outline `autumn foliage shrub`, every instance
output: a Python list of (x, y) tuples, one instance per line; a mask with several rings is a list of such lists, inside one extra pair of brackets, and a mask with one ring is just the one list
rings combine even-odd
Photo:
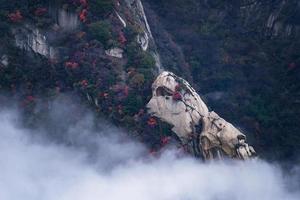
[(23, 19), (23, 17), (20, 11), (18, 10), (17, 10), (14, 12), (9, 14), (8, 16), (9, 20), (15, 23), (21, 22)]

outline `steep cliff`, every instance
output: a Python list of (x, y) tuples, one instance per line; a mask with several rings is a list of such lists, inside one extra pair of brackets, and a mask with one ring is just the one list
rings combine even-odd
[[(147, 129), (147, 115), (141, 111), (151, 94), (151, 85), (155, 76), (161, 69), (160, 59), (152, 33), (145, 15), (143, 6), (141, 1), (130, 1), (92, 0), (88, 1), (78, 0), (66, 0), (48, 1), (41, 0), (24, 2), (14, 1), (1, 1), (1, 40), (3, 44), (0, 49), (1, 61), (1, 78), (0, 83), (2, 92), (6, 92), (18, 99), (22, 108), (28, 115), (28, 123), (33, 126), (37, 125), (50, 108), (46, 102), (65, 93), (70, 93), (81, 96), (83, 101), (100, 115), (118, 124), (126, 127), (139, 135), (143, 129)], [(160, 136), (153, 131), (150, 136), (155, 134), (159, 145)]]

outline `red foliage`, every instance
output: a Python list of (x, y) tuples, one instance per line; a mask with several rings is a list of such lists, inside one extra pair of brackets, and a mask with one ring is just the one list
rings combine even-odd
[(129, 93), (129, 88), (130, 87), (126, 86), (124, 88), (124, 93), (125, 97), (127, 97)]
[(30, 95), (28, 96), (26, 96), (26, 97), (22, 103), (21, 105), (24, 107), (34, 102), (35, 101), (35, 97)]
[(177, 84), (175, 87), (175, 91), (179, 91), (181, 88), (180, 84)]
[(81, 0), (79, 1), (80, 3), (83, 7), (87, 7), (88, 3), (87, 0)]
[(87, 21), (87, 17), (88, 13), (87, 9), (83, 9), (80, 13), (79, 15), (80, 21), (85, 22)]
[(77, 69), (79, 65), (78, 63), (69, 61), (65, 63), (65, 67), (71, 69)]
[(157, 151), (153, 149), (150, 149), (149, 154), (151, 156), (156, 156), (157, 155)]
[(41, 7), (40, 7), (36, 9), (34, 13), (36, 16), (41, 16), (47, 13), (48, 12), (47, 8)]
[(155, 118), (151, 117), (150, 117), (147, 122), (147, 124), (151, 127), (155, 127), (157, 124), (157, 120)]
[(123, 32), (121, 31), (120, 30), (118, 40), (122, 45), (126, 45), (124, 44), (128, 41), (127, 40)]
[(23, 17), (20, 11), (18, 10), (17, 9), (14, 13), (10, 13), (8, 16), (11, 21), (15, 23), (20, 22), (23, 20)]
[(30, 95), (26, 97), (26, 101), (29, 102), (33, 102), (35, 99), (35, 97)]
[(88, 81), (87, 80), (82, 80), (80, 83), (83, 87), (87, 87), (88, 85)]
[(180, 101), (178, 100), (182, 100), (182, 96), (179, 92), (175, 91), (177, 92), (174, 92), (172, 98), (173, 96), (173, 100)]
[(106, 92), (105, 91), (102, 95), (102, 98), (103, 96), (106, 100), (108, 98), (109, 94)]
[(88, 5), (88, 1), (86, 0), (71, 0), (71, 3), (76, 6), (80, 6), (86, 8)]
[(164, 146), (168, 144), (171, 139), (171, 137), (162, 137), (161, 140), (161, 145)]

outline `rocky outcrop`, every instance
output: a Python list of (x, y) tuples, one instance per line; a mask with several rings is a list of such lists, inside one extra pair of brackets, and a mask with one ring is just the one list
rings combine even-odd
[(116, 14), (123, 26), (125, 29), (127, 26), (127, 24), (125, 20), (120, 16), (118, 12), (116, 12)]
[(243, 21), (245, 26), (255, 26), (260, 27), (264, 34), (273, 37), (286, 37), (299, 35), (300, 28), (298, 20), (295, 18), (299, 18), (299, 14), (300, 8), (300, 1), (294, 1), (278, 0), (276, 1), (265, 1), (267, 2), (261, 1), (242, 1), (240, 7), (241, 18)]
[(49, 14), (54, 22), (52, 29), (50, 28), (42, 29), (38, 27), (33, 23), (29, 21), (25, 22), (22, 26), (18, 26), (13, 29), (13, 33), (15, 37), (15, 42), (17, 47), (26, 51), (32, 51), (36, 53), (46, 57), (50, 59), (56, 59), (58, 56), (58, 51), (55, 47), (50, 45), (49, 35), (55, 35), (57, 31), (68, 32), (73, 31), (79, 26), (80, 22), (76, 13), (66, 9), (62, 7), (61, 2), (57, 1), (52, 1), (54, 2), (50, 2), (49, 9)]
[[(220, 117), (213, 111), (210, 112), (205, 104), (200, 97), (187, 81), (170, 72), (163, 72), (156, 79), (152, 86), (153, 95), (147, 106), (149, 114), (155, 116), (173, 126), (172, 130), (178, 137), (184, 145), (188, 146), (191, 152), (198, 157), (201, 153), (205, 159), (220, 158), (224, 156), (228, 156), (232, 158), (245, 159), (252, 157), (255, 153), (254, 149), (245, 142), (246, 136), (231, 124)], [(200, 131), (196, 129), (200, 127)]]
[(5, 54), (1, 56), (0, 63), (4, 66), (8, 66), (9, 63), (8, 56)]
[(69, 10), (63, 7), (62, 3), (58, 0), (53, 0), (55, 1), (50, 1), (49, 6), (49, 11), (51, 16), (54, 20), (55, 22), (62, 30), (67, 31), (72, 31), (76, 29), (80, 24), (80, 21), (76, 12)]
[(111, 48), (113, 49), (106, 50), (105, 53), (109, 56), (119, 58), (123, 58), (123, 54), (124, 50), (119, 48)]
[(57, 24), (64, 30), (66, 31), (70, 31), (74, 30), (79, 26), (80, 22), (76, 13), (68, 11), (64, 9), (59, 9), (58, 12), (57, 20)]
[(159, 72), (163, 71), (162, 70), (161, 60), (158, 52), (157, 49), (149, 24), (145, 13), (143, 5), (141, 0), (126, 0), (125, 2), (130, 9), (133, 15), (137, 21), (142, 31), (137, 37), (137, 41), (140, 45), (144, 52), (145, 51), (149, 50), (154, 57), (156, 62), (156, 66)]
[(36, 53), (44, 56), (51, 59), (55, 59), (57, 54), (55, 48), (49, 45), (47, 37), (45, 33), (44, 33), (39, 29), (29, 24), (24, 25), (24, 26), (16, 28), (13, 29), (13, 33), (15, 37), (15, 42), (17, 47), (26, 51), (30, 51), (31, 50)]
[(294, 36), (299, 34), (300, 28), (299, 24), (296, 19), (291, 18), (293, 15), (299, 17), (296, 13), (300, 10), (300, 2), (294, 1), (278, 0), (280, 1), (271, 1), (267, 2), (259, 1), (255, 1), (249, 2), (245, 1), (240, 7), (240, 12), (246, 26), (250, 25), (251, 27), (255, 23), (260, 26), (264, 30), (266, 35), (273, 37), (288, 37), (294, 35)]

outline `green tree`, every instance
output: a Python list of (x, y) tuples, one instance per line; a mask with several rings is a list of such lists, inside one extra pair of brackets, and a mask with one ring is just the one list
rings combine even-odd
[(113, 1), (111, 0), (92, 0), (88, 1), (90, 2), (90, 8), (93, 14), (95, 14), (103, 16), (107, 14), (113, 10)]
[(109, 22), (105, 21), (96, 21), (98, 22), (91, 23), (89, 26), (89, 31), (92, 36), (93, 37), (98, 40), (105, 46), (107, 47), (109, 43), (109, 41), (112, 37), (112, 35), (111, 26)]

